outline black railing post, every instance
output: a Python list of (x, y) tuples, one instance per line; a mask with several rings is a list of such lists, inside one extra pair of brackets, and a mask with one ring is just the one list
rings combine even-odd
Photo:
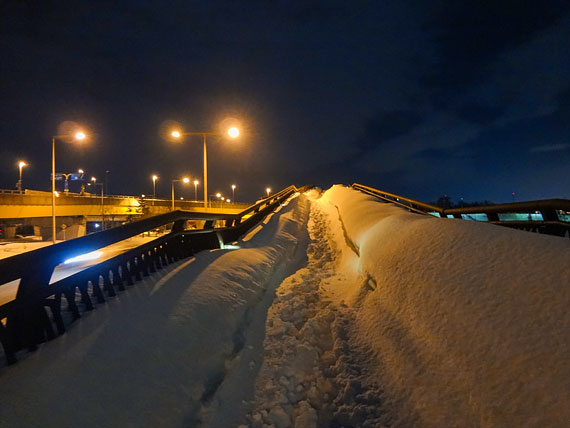
[(142, 263), (141, 264), (142, 273), (143, 277), (147, 277), (150, 276), (149, 269), (149, 259), (148, 254), (144, 253), (141, 253), (139, 257)]
[(68, 309), (72, 314), (73, 320), (76, 320), (80, 318), (80, 314), (77, 305), (75, 301), (75, 290), (76, 286), (73, 284), (64, 286), (64, 293), (66, 298)]
[(53, 298), (49, 298), (44, 300), (44, 306), (48, 306), (51, 310), (53, 319), (57, 329), (59, 335), (64, 334), (66, 330), (63, 321), (61, 314), (61, 300), (62, 292), (56, 292)]
[(121, 274), (124, 281), (125, 281), (126, 279), (127, 285), (134, 285), (134, 283), (132, 277), (132, 273), (130, 269), (129, 268), (130, 262), (126, 261), (121, 265)]
[(160, 256), (158, 247), (153, 247), (151, 250), (152, 256), (157, 270), (160, 269), (162, 269), (162, 264)]
[(93, 310), (93, 305), (90, 297), (88, 293), (88, 281), (83, 279), (78, 287), (80, 291), (81, 295), (81, 302), (85, 305), (85, 309), (88, 311)]
[(10, 333), (6, 327), (0, 322), (0, 341), (3, 347), (6, 360), (8, 364), (14, 364), (17, 360), (15, 354), (16, 350), (13, 343)]
[(151, 250), (146, 249), (148, 250), (145, 250), (145, 260), (147, 260), (148, 264), (148, 269), (150, 273), (154, 273), (156, 272), (155, 259), (151, 248)]
[(109, 296), (112, 297), (116, 296), (116, 294), (110, 280), (109, 275), (109, 269), (105, 268), (102, 275), (103, 279), (103, 285)]
[(106, 301), (99, 284), (99, 274), (96, 274), (94, 278), (91, 280), (92, 290), (92, 296), (97, 298), (97, 302), (99, 303), (103, 303)]
[(134, 270), (134, 274), (136, 282), (137, 281), (141, 281), (142, 279), (141, 271), (142, 269), (142, 262), (140, 258), (140, 254), (139, 256), (133, 257), (130, 263), (130, 265)]
[(124, 282), (119, 273), (119, 265), (116, 265), (116, 266), (112, 268), (113, 284), (113, 286), (117, 286), (118, 290), (123, 291), (125, 290), (124, 283)]

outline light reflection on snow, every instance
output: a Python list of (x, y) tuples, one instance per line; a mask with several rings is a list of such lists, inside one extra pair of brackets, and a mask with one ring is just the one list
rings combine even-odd
[(103, 251), (95, 251), (88, 253), (84, 254), (68, 259), (63, 263), (65, 264), (69, 264), (78, 262), (82, 262), (97, 259), (103, 255)]
[(237, 245), (233, 245), (227, 244), (229, 245), (224, 245), (223, 244), (222, 249), (231, 250), (240, 249), (241, 247)]

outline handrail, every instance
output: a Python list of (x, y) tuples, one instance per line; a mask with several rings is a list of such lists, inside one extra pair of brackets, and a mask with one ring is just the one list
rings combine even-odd
[(274, 200), (280, 198), (284, 194), (289, 192), (293, 190), (295, 191), (298, 189), (293, 185), (292, 185), (275, 194), (268, 197), (264, 198), (255, 204), (240, 213), (239, 216), (242, 217), (252, 212), (256, 212), (261, 207), (266, 204), (270, 203)]
[[(463, 218), (462, 215), (475, 214), (485, 214), (487, 222), (494, 224), (560, 236), (565, 236), (570, 230), (570, 223), (562, 220), (558, 212), (570, 212), (570, 200), (564, 199), (557, 199), (539, 200), (499, 204), (446, 209), (391, 193), (383, 191), (354, 182), (351, 187), (354, 189), (402, 207), (416, 213), (427, 215), (437, 214), (441, 217)], [(515, 221), (500, 221), (500, 214), (508, 214), (511, 213), (520, 213), (529, 214), (540, 213), (543, 220)]]
[[(355, 189), (395, 204), (404, 207), (421, 214), (426, 214), (430, 211), (435, 212), (442, 212), (441, 208), (430, 204), (387, 192), (382, 191), (371, 187), (356, 183), (351, 186)], [(406, 204), (402, 202), (408, 202)]]
[(445, 209), (442, 211), (446, 214), (462, 214), (487, 212), (500, 213), (529, 212), (548, 210), (559, 210), (570, 211), (570, 200), (564, 199), (548, 199), (546, 200), (537, 200), (499, 204)]
[[(61, 315), (61, 296), (65, 297), (74, 319), (81, 317), (75, 299), (76, 288), (80, 291), (85, 310), (94, 309), (88, 291), (90, 286), (92, 297), (103, 303), (105, 299), (99, 285), (99, 278), (103, 277), (103, 286), (109, 296), (115, 295), (115, 287), (122, 291), (125, 283), (132, 284), (133, 278), (138, 279), (175, 260), (189, 256), (200, 250), (219, 247), (220, 243), (236, 241), (274, 208), (298, 190), (295, 186), (290, 186), (276, 194), (257, 203), (237, 214), (218, 214), (182, 211), (176, 211), (140, 220), (121, 226), (0, 260), (0, 285), (19, 279), (20, 283), (14, 300), (0, 305), (0, 320), (6, 319), (5, 325), (0, 321), (0, 338), (8, 364), (16, 361), (16, 351), (24, 348), (35, 349), (39, 343), (56, 337), (52, 324), (44, 306), (50, 307), (57, 333), (61, 334), (66, 330)], [(90, 267), (76, 274), (51, 284), (49, 282), (55, 268), (69, 258), (78, 254), (85, 254), (168, 224), (173, 224), (170, 233)], [(186, 220), (205, 220), (204, 229), (185, 230)], [(213, 228), (216, 220), (225, 220), (225, 227)]]

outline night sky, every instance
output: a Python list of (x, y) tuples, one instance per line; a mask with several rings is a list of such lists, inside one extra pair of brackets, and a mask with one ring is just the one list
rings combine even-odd
[[(51, 138), (65, 120), (83, 124), (96, 135), (83, 146), (57, 142), (57, 172), (71, 172), (81, 168), (101, 179), (107, 169), (111, 194), (152, 194), (151, 173), (159, 174), (158, 196), (170, 196), (170, 180), (187, 173), (202, 180), (202, 148), (200, 139), (188, 139), (180, 145), (162, 139), (160, 133), (166, 121), (176, 121), (192, 132), (214, 129), (225, 117), (239, 118), (245, 130), (239, 142), (209, 139), (209, 190), (231, 194), (230, 184), (237, 184), (237, 200), (253, 200), (268, 186), (277, 189), (292, 184), (313, 184), (325, 188), (335, 183), (357, 182), (430, 202), (447, 193), (453, 200), (510, 202), (514, 191), (516, 200), (570, 197), (570, 1), (512, 1), (224, 1), (0, 1), (0, 189), (14, 188), (18, 177), (17, 160), (24, 159), (31, 164), (24, 171), (24, 187), (49, 191), (51, 164)], [(179, 194), (193, 196), (193, 186)]]

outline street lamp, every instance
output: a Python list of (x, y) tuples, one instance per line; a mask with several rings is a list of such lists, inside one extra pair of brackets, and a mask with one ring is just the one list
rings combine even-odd
[(234, 184), (231, 185), (232, 191), (232, 200), (236, 201), (235, 200), (235, 190), (237, 186)]
[(17, 184), (17, 188), (21, 193), (22, 189), (22, 169), (28, 165), (27, 163), (23, 161), (19, 161), (18, 163), (19, 169), (19, 179)]
[(56, 242), (56, 226), (55, 203), (56, 194), (55, 191), (55, 177), (56, 173), (55, 162), (55, 143), (56, 139), (74, 139), (78, 141), (86, 140), (86, 134), (82, 131), (76, 131), (75, 134), (56, 135), (52, 137), (52, 241), (54, 245)]
[(179, 130), (171, 130), (170, 136), (175, 139), (179, 139), (184, 136), (201, 136), (203, 140), (203, 165), (204, 199), (204, 207), (207, 207), (208, 201), (207, 178), (207, 136), (216, 136), (227, 135), (229, 138), (234, 139), (238, 137), (240, 133), (239, 129), (235, 126), (231, 126), (225, 133), (213, 132), (183, 132)]
[(190, 178), (186, 177), (183, 177), (185, 178), (172, 180), (172, 211), (174, 211), (174, 201), (175, 197), (174, 184), (176, 182), (182, 182), (186, 184), (190, 182)]
[(194, 180), (193, 185), (194, 183), (195, 191), (195, 199), (193, 200), (197, 201), (197, 187), (199, 183), (199, 181), (198, 180)]
[(101, 186), (101, 218), (102, 230), (105, 230), (105, 226), (104, 205), (104, 183), (97, 183), (97, 181), (96, 177), (92, 177), (91, 180), (92, 183), (87, 184), (90, 185), (97, 186)]
[(154, 207), (154, 200), (156, 197), (156, 181), (160, 178), (156, 175), (152, 175), (153, 189), (153, 200), (152, 204)]
[(268, 197), (270, 196), (271, 188), (267, 187), (269, 188), (266, 188), (267, 197)]

